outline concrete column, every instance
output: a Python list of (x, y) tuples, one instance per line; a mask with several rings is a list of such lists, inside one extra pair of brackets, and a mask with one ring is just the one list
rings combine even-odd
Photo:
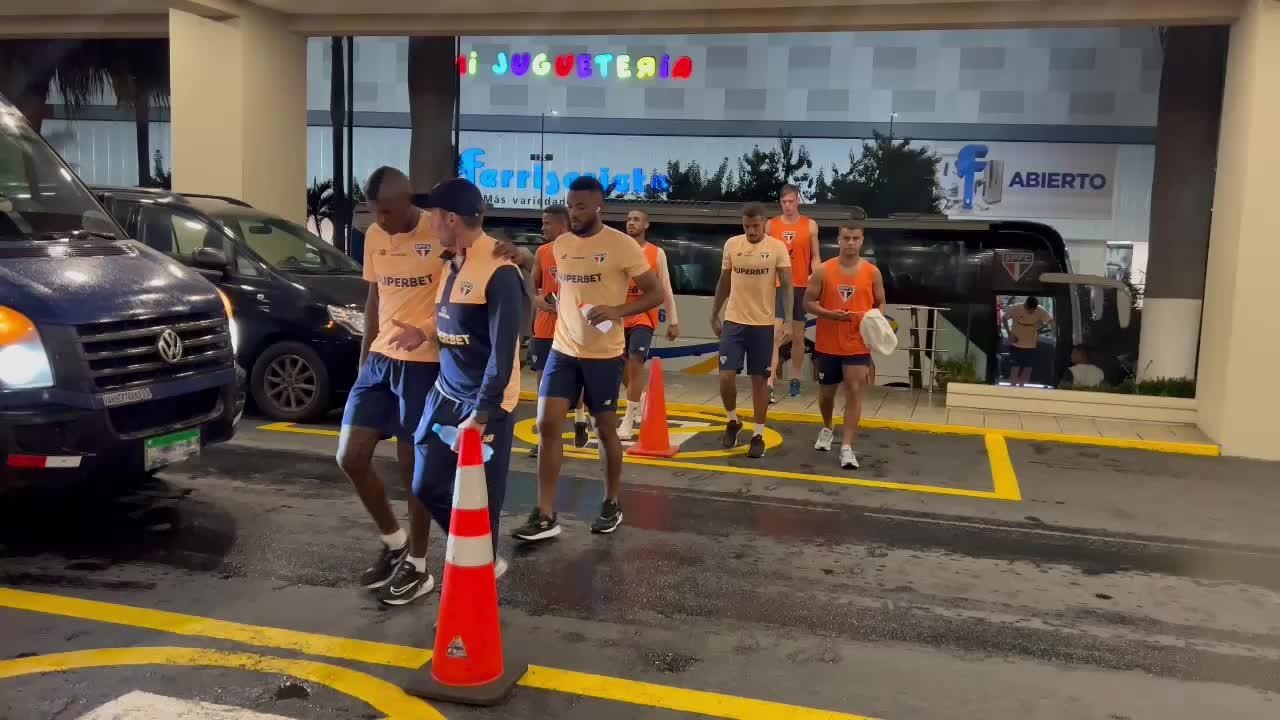
[(173, 178), (174, 190), (231, 196), (303, 224), (306, 214), (306, 38), (286, 30), (281, 16), (245, 3), (233, 18), (211, 19), (179, 10), (170, 10), (171, 96)]
[(1280, 461), (1280, 443), (1276, 439), (1277, 414), (1280, 410), (1280, 387), (1270, 371), (1280, 356), (1280, 323), (1276, 318), (1276, 298), (1280, 290), (1280, 218), (1273, 184), (1280, 164), (1280, 143), (1275, 143), (1274, 130), (1280, 126), (1280, 93), (1275, 92), (1275, 72), (1280, 66), (1280, 4), (1274, 0), (1244, 0), (1242, 17), (1232, 26), (1226, 78), (1201, 333), (1197, 401), (1202, 429), (1223, 447), (1225, 454)]
[(1166, 33), (1159, 102), (1155, 164), (1151, 206), (1150, 240), (1138, 365), (1139, 379), (1195, 377), (1205, 279), (1203, 270), (1208, 254), (1218, 140), (1229, 31), (1226, 27), (1170, 27)]

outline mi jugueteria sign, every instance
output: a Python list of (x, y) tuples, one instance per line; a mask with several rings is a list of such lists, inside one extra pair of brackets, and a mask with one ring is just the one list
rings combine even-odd
[(518, 52), (514, 53), (498, 52), (492, 63), (479, 58), (477, 51), (473, 50), (457, 58), (457, 70), (462, 77), (475, 76), (481, 68), (487, 68), (491, 76), (500, 77), (509, 74), (515, 77), (546, 77), (551, 75), (563, 79), (574, 77), (581, 79), (614, 77), (619, 80), (689, 80), (694, 71), (693, 59), (687, 56), (673, 57), (669, 55), (632, 57), (628, 54), (596, 53), (562, 54), (551, 56), (546, 53)]
[(547, 170), (544, 178), (542, 164), (536, 164), (530, 169), (488, 167), (484, 161), (486, 152), (483, 148), (471, 147), (463, 150), (460, 155), (459, 175), (483, 189), (527, 190), (542, 191), (545, 196), (552, 197), (559, 195), (579, 176), (596, 177), (606, 189), (613, 183), (615, 192), (626, 194), (643, 194), (648, 188), (658, 192), (665, 192), (671, 187), (667, 176), (655, 173), (649, 176), (643, 168), (635, 167), (628, 170), (614, 171), (607, 167), (600, 167), (598, 172), (571, 171), (558, 173), (554, 170)]
[[(1046, 170), (1016, 170), (1011, 175), (1005, 187), (1012, 188), (1056, 190), (1101, 191), (1107, 188), (1108, 180), (1104, 174), (1072, 171)], [(954, 166), (956, 175), (963, 179), (963, 207), (970, 210), (973, 206), (975, 181), (979, 173), (987, 170), (989, 147), (982, 144), (969, 144), (961, 148)]]

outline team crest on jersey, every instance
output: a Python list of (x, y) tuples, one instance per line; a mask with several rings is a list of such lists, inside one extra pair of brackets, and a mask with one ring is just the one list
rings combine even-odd
[(552, 266), (549, 270), (551, 276), (554, 278), (558, 277), (558, 270), (557, 266)]
[(432, 249), (432, 245), (428, 243), (418, 243), (414, 245), (414, 252), (421, 257), (427, 257)]
[(786, 231), (782, 233), (782, 238), (786, 243), (787, 245), (791, 245), (794, 241), (796, 237), (796, 231)]
[(770, 252), (761, 252), (759, 255), (762, 260), (768, 260), (771, 254)]
[(449, 314), (445, 305), (440, 305), (438, 312), (438, 317), (445, 319), (451, 319)]
[(607, 253), (603, 252), (594, 253), (592, 257), (597, 264), (602, 264), (606, 261)]
[(839, 285), (838, 292), (843, 301), (847, 302), (854, 296), (856, 289), (854, 285)]
[(464, 281), (460, 283), (460, 289), (463, 296), (469, 295), (474, 289), (474, 284), (468, 281)]

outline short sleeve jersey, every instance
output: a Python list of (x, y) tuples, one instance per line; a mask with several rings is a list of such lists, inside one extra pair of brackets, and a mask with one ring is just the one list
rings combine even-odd
[(586, 359), (618, 358), (623, 354), (625, 342), (622, 322), (614, 322), (608, 333), (588, 324), (582, 311), (585, 306), (607, 305), (614, 306), (626, 303), (629, 280), (650, 270), (649, 262), (633, 238), (606, 226), (592, 236), (581, 237), (573, 233), (565, 233), (553, 242), (559, 290), (557, 305), (559, 311), (553, 339), (553, 349), (569, 356)]
[[(366, 233), (364, 255), (363, 276), (366, 281), (376, 284), (378, 289), (379, 329), (369, 350), (397, 360), (417, 362), (439, 362), (439, 349), (436, 343), (435, 298), (444, 263), (442, 245), (430, 230), (430, 212), (423, 211), (417, 226), (410, 232), (390, 235), (375, 223)], [(418, 328), (430, 339), (412, 352), (393, 348), (389, 342), (397, 329), (392, 320), (397, 320)]]
[(730, 238), (725, 244), (722, 259), (722, 269), (732, 271), (732, 282), (724, 319), (743, 325), (770, 326), (774, 324), (776, 288), (778, 270), (791, 268), (791, 259), (787, 247), (779, 240), (767, 235), (757, 243), (750, 242), (744, 234)]

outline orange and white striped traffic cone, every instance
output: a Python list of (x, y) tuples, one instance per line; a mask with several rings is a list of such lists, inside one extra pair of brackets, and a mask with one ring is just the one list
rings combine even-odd
[(527, 672), (527, 665), (505, 665), (500, 626), (488, 498), (480, 434), (472, 428), (464, 431), (461, 439), (433, 658), (421, 668), (416, 681), (405, 690), (419, 697), (482, 706), (496, 705), (507, 698), (518, 681)]

